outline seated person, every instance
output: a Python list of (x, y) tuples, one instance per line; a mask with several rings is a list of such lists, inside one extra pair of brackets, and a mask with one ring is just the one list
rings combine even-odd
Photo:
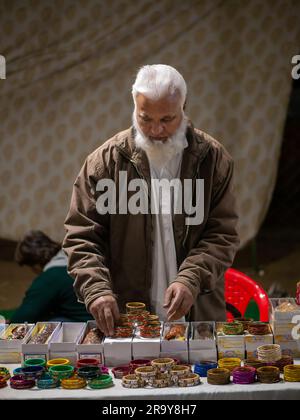
[(73, 279), (67, 274), (67, 258), (60, 245), (52, 240), (41, 231), (29, 231), (19, 243), (16, 250), (15, 257), (16, 262), (20, 265), (27, 265), (38, 275), (33, 282), (27, 291), (21, 305), (12, 316), (10, 322), (15, 323), (29, 322), (34, 323), (40, 321), (68, 321), (73, 322), (86, 321), (94, 318), (86, 311), (85, 305), (78, 302), (73, 288)]

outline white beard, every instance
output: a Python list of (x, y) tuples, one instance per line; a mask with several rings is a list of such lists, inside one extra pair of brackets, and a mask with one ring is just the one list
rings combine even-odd
[(181, 123), (179, 127), (175, 133), (165, 141), (156, 140), (152, 141), (148, 137), (144, 135), (139, 126), (134, 111), (133, 116), (133, 125), (136, 131), (135, 140), (136, 145), (140, 148), (146, 152), (146, 153), (150, 163), (159, 168), (162, 168), (172, 159), (186, 147), (186, 142), (184, 141), (186, 138), (186, 131), (188, 123), (188, 119), (184, 114)]

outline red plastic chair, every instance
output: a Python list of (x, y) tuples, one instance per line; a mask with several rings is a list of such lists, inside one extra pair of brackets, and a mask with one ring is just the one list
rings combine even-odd
[(225, 273), (225, 298), (227, 306), (227, 319), (230, 321), (239, 315), (244, 317), (248, 304), (252, 298), (255, 301), (259, 309), (260, 315), (260, 321), (265, 322), (269, 322), (269, 300), (265, 291), (253, 280), (245, 274), (234, 269), (230, 268)]

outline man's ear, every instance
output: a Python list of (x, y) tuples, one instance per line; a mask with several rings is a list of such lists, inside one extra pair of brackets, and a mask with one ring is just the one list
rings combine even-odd
[(187, 99), (186, 99), (183, 106), (183, 111), (185, 111), (187, 102)]

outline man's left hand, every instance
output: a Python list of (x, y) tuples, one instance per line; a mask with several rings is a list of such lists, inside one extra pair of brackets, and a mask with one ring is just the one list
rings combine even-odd
[(164, 308), (168, 309), (167, 314), (168, 321), (172, 321), (180, 319), (188, 313), (194, 302), (194, 298), (189, 288), (181, 283), (177, 282), (173, 282), (166, 291), (165, 295)]

